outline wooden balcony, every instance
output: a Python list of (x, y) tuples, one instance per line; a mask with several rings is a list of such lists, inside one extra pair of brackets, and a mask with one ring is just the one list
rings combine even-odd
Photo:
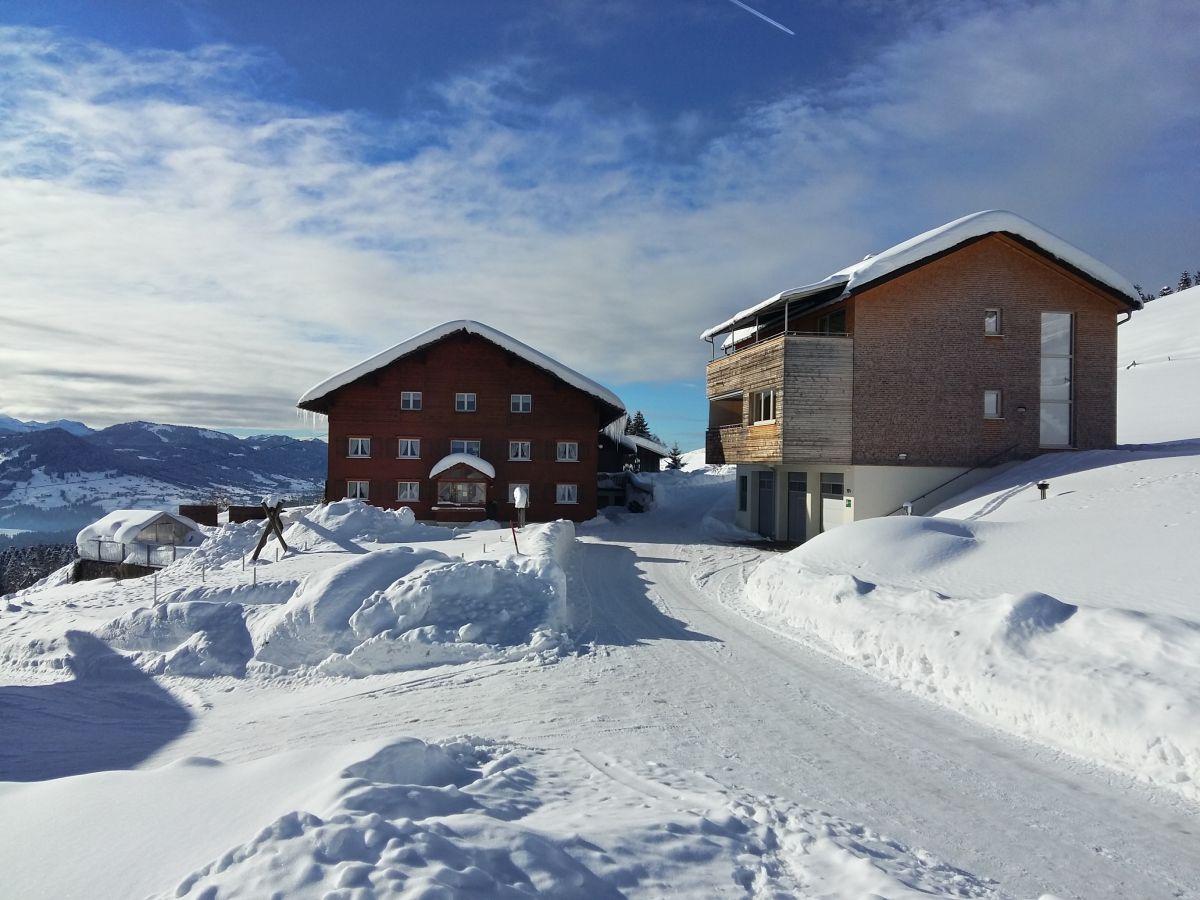
[[(779, 335), (712, 361), (707, 368), (707, 394), (710, 400), (710, 426), (705, 436), (709, 463), (751, 463), (850, 462), (853, 367), (853, 340), (847, 335)], [(775, 390), (775, 420), (769, 423), (751, 424), (751, 402), (754, 392)]]

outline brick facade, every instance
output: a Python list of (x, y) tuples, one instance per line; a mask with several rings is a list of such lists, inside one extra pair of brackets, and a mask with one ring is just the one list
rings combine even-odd
[[(348, 480), (368, 480), (370, 503), (387, 508), (411, 507), (419, 519), (434, 519), (438, 485), (428, 477), (432, 466), (451, 452), (451, 440), (480, 440), (480, 456), (494, 467), (497, 476), (487, 486), (486, 504), (494, 516), (505, 519), (515, 515), (507, 494), (512, 483), (530, 485), (529, 521), (543, 521), (564, 518), (580, 521), (595, 516), (598, 431), (619, 413), (594, 397), (478, 335), (457, 331), (332, 393), (328, 399), (329, 457), (327, 499), (342, 498)], [(350, 458), (347, 444), (352, 437), (371, 438), (371, 458)], [(400, 438), (421, 439), (419, 459), (397, 458)], [(530, 441), (531, 461), (509, 461), (509, 441)], [(397, 500), (398, 481), (419, 482), (419, 501)], [(557, 462), (558, 441), (576, 442), (578, 462)], [(557, 484), (577, 484), (577, 503), (556, 503)], [(511, 412), (511, 394), (531, 394), (533, 407), (529, 413)], [(422, 392), (421, 410), (401, 410), (402, 391)], [(455, 411), (456, 393), (475, 393), (475, 412)]]
[[(1112, 446), (1116, 439), (1116, 323), (1119, 305), (1108, 295), (1051, 260), (1004, 235), (992, 234), (866, 290), (854, 296), (853, 459), (858, 464), (895, 465), (901, 452), (907, 454), (906, 465), (971, 466), (1011, 448), (1013, 457), (1039, 453), (1040, 355), (1040, 313), (1065, 311), (1074, 315), (1074, 448), (1087, 449)], [(984, 390), (1002, 390), (1003, 419), (983, 418)], [(984, 312), (991, 307), (1002, 311), (1002, 336), (984, 335)]]

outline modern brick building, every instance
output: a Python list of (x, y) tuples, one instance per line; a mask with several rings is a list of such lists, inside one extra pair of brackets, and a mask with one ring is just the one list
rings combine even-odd
[(706, 444), (709, 463), (737, 463), (738, 523), (768, 536), (798, 542), (844, 522), (892, 513), (910, 501), (918, 514), (988, 473), (991, 467), (1046, 451), (1108, 447), (1116, 441), (1116, 328), (1140, 304), (1135, 288), (1110, 268), (1012, 212), (990, 211), (970, 215), (911, 239), (815, 283), (775, 295), (703, 333), (715, 350), (706, 374), (710, 413)]
[(355, 497), (385, 508), (411, 507), (419, 519), (457, 521), (514, 517), (514, 491), (519, 485), (528, 489), (528, 520), (587, 519), (596, 514), (598, 442), (603, 429), (621, 435), (626, 415), (621, 400), (606, 388), (503, 333), (478, 322), (459, 320), (439, 325), (330, 378), (305, 393), (297, 406), (329, 418), (329, 460), (326, 500)]

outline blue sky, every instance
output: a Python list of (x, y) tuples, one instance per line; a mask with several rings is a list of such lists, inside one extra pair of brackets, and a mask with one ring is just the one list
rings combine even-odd
[(135, 417), (249, 431), (300, 429), (292, 404), (310, 384), (446, 318), (480, 318), (614, 387), (666, 440), (699, 447), (705, 420), (702, 329), (781, 289), (808, 282), (914, 234), (980, 208), (1009, 208), (1056, 232), (1147, 287), (1199, 266), (1200, 9), (1194, 2), (1087, 0), (987, 3), (764, 0), (748, 4), (795, 32), (790, 35), (726, 0), (460, 2), (0, 2), (0, 264), (7, 286), (0, 304), (0, 411), (24, 418), (78, 417), (98, 426)]

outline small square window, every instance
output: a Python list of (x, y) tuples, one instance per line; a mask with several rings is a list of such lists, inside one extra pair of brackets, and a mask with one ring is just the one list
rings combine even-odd
[(532, 399), (530, 394), (512, 394), (510, 400), (510, 408), (512, 413), (530, 413), (532, 406)]
[(401, 391), (401, 410), (422, 410), (422, 393), (411, 391)]
[(578, 503), (578, 484), (556, 484), (556, 503), (561, 504), (574, 504)]
[(569, 461), (579, 461), (579, 447), (578, 442), (570, 441), (558, 441), (557, 445), (556, 460), (560, 462)]
[(351, 480), (347, 482), (346, 499), (350, 499), (367, 500), (369, 492), (369, 481), (365, 480)]
[(455, 410), (459, 412), (476, 412), (476, 393), (456, 393), (455, 398)]
[(354, 458), (369, 458), (371, 455), (371, 439), (368, 437), (350, 437), (348, 440), (348, 456)]
[(999, 390), (984, 390), (984, 418), (997, 419), (1002, 418), (1002, 392)]
[(417, 481), (397, 481), (397, 500), (401, 502), (414, 502), (419, 501), (420, 491), (420, 483)]
[(404, 438), (398, 439), (398, 458), (420, 458), (420, 439)]
[(756, 424), (773, 422), (775, 418), (775, 390), (767, 390), (753, 393), (751, 399), (751, 412), (752, 422)]
[(457, 439), (451, 441), (451, 453), (460, 453), (472, 455), (477, 457), (481, 456), (481, 440), (465, 440)]
[(509, 461), (531, 461), (531, 441), (509, 441)]
[(985, 335), (1002, 335), (1002, 324), (1001, 311), (998, 309), (986, 309), (984, 319), (984, 331)]

